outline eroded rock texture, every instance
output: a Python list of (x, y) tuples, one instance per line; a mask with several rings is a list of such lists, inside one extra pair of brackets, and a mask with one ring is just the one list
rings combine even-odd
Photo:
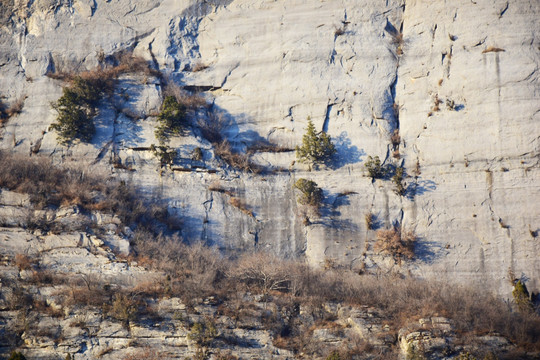
[[(2, 128), (1, 148), (24, 153), (33, 151), (66, 163), (76, 162), (129, 180), (169, 200), (169, 210), (183, 216), (183, 235), (188, 241), (204, 240), (226, 249), (267, 249), (285, 256), (305, 257), (313, 265), (336, 263), (379, 271), (409, 271), (418, 276), (444, 278), (461, 282), (480, 282), (509, 297), (508, 269), (528, 279), (531, 290), (538, 290), (540, 217), (539, 126), (540, 5), (536, 0), (431, 2), (427, 1), (314, 1), (310, 0), (162, 1), (37, 1), (3, 2), (14, 11), (0, 29), (0, 87), (6, 104), (26, 96), (22, 113), (11, 118)], [(170, 145), (179, 152), (172, 169), (162, 168), (148, 148), (155, 143), (154, 130), (162, 95), (163, 80), (152, 76), (126, 75), (121, 78), (113, 96), (102, 101), (96, 122), (97, 132), (92, 143), (64, 147), (57, 144), (55, 133), (47, 129), (57, 116), (49, 104), (60, 97), (63, 82), (44, 76), (49, 72), (90, 70), (109, 61), (113, 54), (129, 49), (147, 60), (173, 83), (202, 91), (224, 122), (223, 134), (238, 152), (267, 141), (292, 150), (283, 152), (255, 152), (250, 158), (266, 168), (262, 174), (243, 173), (230, 168), (214, 156), (214, 147), (201, 136), (195, 117), (187, 136), (173, 138)], [(367, 228), (364, 214), (374, 213), (377, 227), (386, 228), (399, 223), (419, 236), (416, 260), (399, 264), (374, 251), (375, 231)], [(338, 152), (332, 166), (311, 170), (295, 161), (294, 147), (300, 144), (308, 118), (332, 136)], [(297, 205), (293, 183), (300, 178), (312, 179), (324, 189), (324, 207), (305, 224), (303, 209)], [(368, 155), (380, 157), (386, 164), (405, 167), (407, 191), (404, 196), (396, 195), (392, 181), (367, 178), (364, 166)], [(192, 151), (199, 146), (204, 159), (192, 161)], [(245, 211), (231, 203), (231, 195), (241, 200)], [(133, 171), (114, 168), (118, 160)], [(390, 140), (397, 130), (400, 140)]]

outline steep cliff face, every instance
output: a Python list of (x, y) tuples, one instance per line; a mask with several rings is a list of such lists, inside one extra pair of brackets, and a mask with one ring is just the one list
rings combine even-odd
[[(457, 1), (449, 3), (424, 1), (387, 1), (378, 5), (370, 1), (274, 1), (252, 0), (218, 1), (60, 1), (17, 1), (15, 14), (0, 29), (0, 85), (4, 102), (12, 103), (25, 95), (24, 109), (3, 125), (1, 148), (27, 153), (39, 143), (38, 152), (61, 162), (78, 162), (129, 180), (169, 200), (169, 210), (183, 216), (183, 236), (191, 241), (202, 239), (226, 249), (268, 249), (284, 256), (303, 256), (314, 265), (334, 262), (375, 271), (409, 271), (420, 277), (436, 277), (463, 282), (481, 281), (504, 296), (509, 296), (508, 269), (529, 279), (529, 287), (538, 291), (540, 215), (537, 204), (540, 198), (539, 147), (539, 49), (540, 5), (537, 1)], [(162, 80), (153, 76), (123, 75), (112, 97), (101, 102), (93, 143), (64, 147), (57, 144), (55, 133), (47, 129), (57, 116), (49, 104), (61, 96), (62, 83), (44, 75), (49, 72), (90, 70), (107, 61), (114, 52), (132, 49), (177, 84), (202, 91), (226, 125), (222, 132), (238, 152), (266, 141), (291, 149), (300, 144), (309, 118), (333, 138), (338, 152), (332, 165), (315, 171), (295, 161), (295, 151), (253, 153), (251, 159), (265, 168), (264, 174), (242, 173), (224, 165), (215, 155), (213, 146), (202, 137), (194, 119), (188, 135), (170, 141), (179, 154), (172, 169), (162, 169), (148, 148), (157, 142), (153, 133), (162, 95)], [(374, 251), (375, 231), (367, 228), (364, 215), (372, 212), (380, 229), (398, 224), (417, 233), (416, 260), (399, 265)], [(325, 200), (319, 216), (311, 216), (309, 225), (304, 224), (303, 209), (297, 205), (293, 183), (300, 178), (312, 179), (324, 190)], [(392, 181), (367, 178), (364, 165), (368, 156), (378, 156), (387, 164), (405, 167), (407, 190), (404, 196), (396, 195)], [(202, 148), (203, 161), (192, 160), (192, 150)], [(231, 195), (241, 200), (247, 211), (231, 203)], [(133, 171), (113, 167), (116, 158)], [(401, 140), (390, 138), (398, 130)]]

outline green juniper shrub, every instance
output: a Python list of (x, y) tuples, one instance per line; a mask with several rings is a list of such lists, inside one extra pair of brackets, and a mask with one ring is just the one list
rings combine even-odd
[(167, 96), (163, 102), (162, 109), (158, 117), (159, 124), (155, 132), (156, 138), (162, 143), (166, 142), (172, 135), (180, 135), (183, 131), (185, 126), (186, 110), (185, 106), (179, 103), (174, 96)]
[(195, 342), (199, 346), (207, 346), (211, 344), (211, 343), (217, 335), (217, 330), (215, 324), (211, 320), (207, 319), (206, 321), (202, 322), (197, 322), (193, 324), (190, 331), (188, 335), (188, 339)]
[(26, 360), (26, 357), (20, 352), (12, 352), (8, 360)]
[(532, 302), (527, 288), (525, 284), (521, 280), (517, 280), (514, 285), (514, 289), (512, 292), (513, 297), (519, 311), (525, 313), (534, 311), (534, 307)]
[(201, 148), (199, 147), (197, 147), (193, 149), (192, 154), (192, 160), (196, 161), (200, 161), (203, 160), (203, 153)]
[(392, 181), (395, 185), (396, 186), (394, 190), (397, 195), (403, 196), (406, 192), (406, 185), (404, 181), (403, 180), (405, 175), (403, 167), (400, 167), (396, 168), (394, 176), (392, 177)]
[(298, 189), (301, 193), (298, 198), (298, 202), (303, 205), (307, 205), (316, 207), (320, 206), (324, 198), (322, 189), (318, 187), (316, 183), (310, 180), (304, 179), (303, 178), (296, 181), (294, 188)]
[(340, 360), (342, 359), (338, 351), (334, 351), (328, 355), (326, 359), (327, 360)]
[(174, 164), (174, 161), (177, 155), (178, 155), (176, 150), (164, 145), (156, 146), (153, 143), (150, 148), (151, 151), (160, 161), (161, 166), (164, 166), (168, 165), (170, 166)]
[(368, 176), (372, 178), (372, 179), (383, 178), (387, 175), (388, 171), (388, 169), (384, 166), (381, 163), (379, 156), (371, 157), (373, 156), (368, 156), (368, 158), (364, 165), (366, 169), (368, 172)]
[(308, 125), (306, 129), (306, 133), (303, 137), (302, 146), (296, 146), (296, 155), (300, 162), (309, 164), (310, 165), (326, 164), (330, 161), (336, 152), (334, 144), (332, 143), (331, 138), (326, 132), (316, 132), (315, 127), (311, 119), (308, 119)]
[(95, 127), (93, 120), (97, 112), (97, 105), (103, 96), (105, 85), (100, 80), (92, 79), (87, 79), (77, 76), (72, 81), (70, 86), (63, 88), (63, 96), (51, 105), (53, 109), (57, 111), (58, 115), (56, 122), (52, 124), (50, 128), (58, 133), (58, 140), (61, 144), (68, 145), (77, 139), (84, 142), (90, 142), (95, 132)]

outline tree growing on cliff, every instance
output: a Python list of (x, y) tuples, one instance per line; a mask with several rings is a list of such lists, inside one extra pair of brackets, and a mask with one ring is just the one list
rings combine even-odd
[(317, 208), (321, 205), (323, 198), (323, 193), (322, 189), (318, 187), (316, 183), (310, 180), (304, 179), (303, 178), (296, 181), (294, 188), (298, 189), (301, 193), (298, 198), (298, 202), (303, 205), (313, 206)]
[(169, 138), (171, 136), (181, 134), (185, 127), (184, 123), (186, 116), (186, 108), (183, 104), (179, 103), (174, 96), (167, 96), (164, 101), (162, 107), (160, 114), (158, 116), (158, 120), (159, 124), (155, 132), (156, 137), (161, 143), (165, 143)]
[(331, 140), (331, 138), (325, 131), (317, 132), (311, 119), (308, 119), (308, 125), (306, 129), (306, 133), (303, 137), (302, 146), (296, 146), (296, 155), (300, 162), (312, 165), (326, 164), (331, 160), (336, 151), (335, 147)]
[(58, 133), (58, 141), (62, 144), (67, 145), (77, 139), (84, 142), (90, 142), (95, 132), (95, 126), (93, 120), (97, 112), (97, 105), (103, 95), (106, 84), (98, 79), (89, 79), (76, 76), (72, 81), (70, 86), (63, 88), (63, 96), (51, 105), (53, 109), (57, 111), (58, 115), (56, 122), (52, 124), (50, 128)]

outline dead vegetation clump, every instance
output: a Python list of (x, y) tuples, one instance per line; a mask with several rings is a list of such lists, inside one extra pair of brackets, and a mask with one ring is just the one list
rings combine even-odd
[(252, 173), (256, 174), (261, 172), (262, 170), (260, 166), (250, 161), (248, 154), (241, 153), (234, 151), (231, 145), (226, 139), (221, 142), (214, 145), (215, 154), (232, 167), (243, 171)]
[(256, 143), (249, 146), (247, 150), (247, 154), (252, 154), (260, 152), (275, 153), (279, 153), (296, 151), (294, 149), (286, 147), (265, 141), (261, 141)]
[[(355, 271), (343, 268), (315, 269), (301, 262), (281, 259), (269, 253), (261, 252), (225, 257), (215, 248), (210, 248), (199, 243), (189, 246), (176, 239), (138, 231), (132, 242), (138, 256), (151, 259), (148, 265), (164, 271), (162, 277), (134, 285), (109, 283), (98, 277), (79, 275), (65, 279), (69, 290), (53, 294), (54, 298), (64, 297), (63, 301), (54, 301), (65, 306), (92, 306), (104, 315), (128, 327), (133, 323), (142, 323), (149, 318), (158, 318), (151, 305), (158, 298), (176, 296), (181, 298), (189, 308), (204, 303), (206, 299), (217, 306), (217, 315), (230, 317), (237, 327), (250, 326), (254, 317), (272, 334), (275, 345), (313, 358), (329, 351), (312, 336), (316, 329), (325, 329), (346, 339), (341, 326), (336, 321), (336, 316), (325, 304), (343, 304), (358, 310), (364, 309), (387, 325), (387, 335), (397, 337), (398, 330), (415, 319), (430, 317), (448, 317), (454, 330), (463, 345), (475, 344), (476, 337), (488, 334), (505, 336), (522, 351), (540, 351), (540, 318), (534, 313), (513, 312), (507, 304), (484, 289), (394, 275), (360, 275)], [(12, 298), (14, 309), (22, 309), (21, 304), (31, 304), (36, 309), (46, 310), (38, 295), (32, 296), (20, 286), (2, 278), (2, 284), (15, 290), (5, 292), (5, 296)], [(371, 352), (376, 350), (369, 342), (347, 337), (342, 350), (350, 354)], [(257, 304), (245, 298), (246, 294), (260, 296)], [(193, 329), (196, 324), (180, 315), (187, 327)], [(263, 310), (260, 303), (271, 304)]]
[(5, 104), (0, 100), (0, 126), (4, 125), (11, 117), (22, 112), (22, 111), (26, 97), (22, 96), (18, 98), (10, 105), (9, 106)]
[(47, 73), (46, 75), (51, 78), (68, 82), (73, 81), (76, 77), (80, 77), (84, 79), (102, 84), (105, 89), (111, 90), (114, 85), (113, 81), (123, 74), (139, 74), (161, 78), (162, 76), (160, 71), (152, 68), (149, 62), (140, 56), (135, 56), (131, 51), (121, 51), (107, 57), (108, 64), (103, 64), (99, 67), (95, 69), (79, 72), (62, 70), (62, 69)]
[[(176, 221), (167, 211), (157, 199), (141, 199), (140, 195), (137, 190), (124, 182), (105, 178), (77, 167), (56, 166), (48, 158), (37, 156), (32, 157), (0, 151), (0, 160), (0, 187), (19, 193), (30, 194), (30, 201), (35, 209), (56, 208), (63, 206), (76, 206), (85, 212), (98, 211), (104, 213), (114, 214), (119, 217), (124, 225), (132, 225), (153, 228), (156, 222), (163, 224), (171, 224)], [(39, 225), (39, 221), (35, 223)]]
[(504, 49), (492, 46), (490, 46), (481, 52), (484, 54), (484, 53), (495, 52), (505, 52), (505, 50)]
[(245, 214), (251, 217), (254, 217), (253, 212), (250, 210), (248, 208), (244, 201), (242, 199), (235, 197), (231, 197), (229, 201), (230, 204), (234, 207), (238, 209)]
[(415, 254), (414, 252), (416, 239), (416, 235), (410, 230), (407, 231), (398, 226), (391, 229), (377, 231), (377, 239), (375, 245), (375, 250), (393, 256), (396, 261), (400, 263), (404, 259), (408, 260), (413, 259)]

